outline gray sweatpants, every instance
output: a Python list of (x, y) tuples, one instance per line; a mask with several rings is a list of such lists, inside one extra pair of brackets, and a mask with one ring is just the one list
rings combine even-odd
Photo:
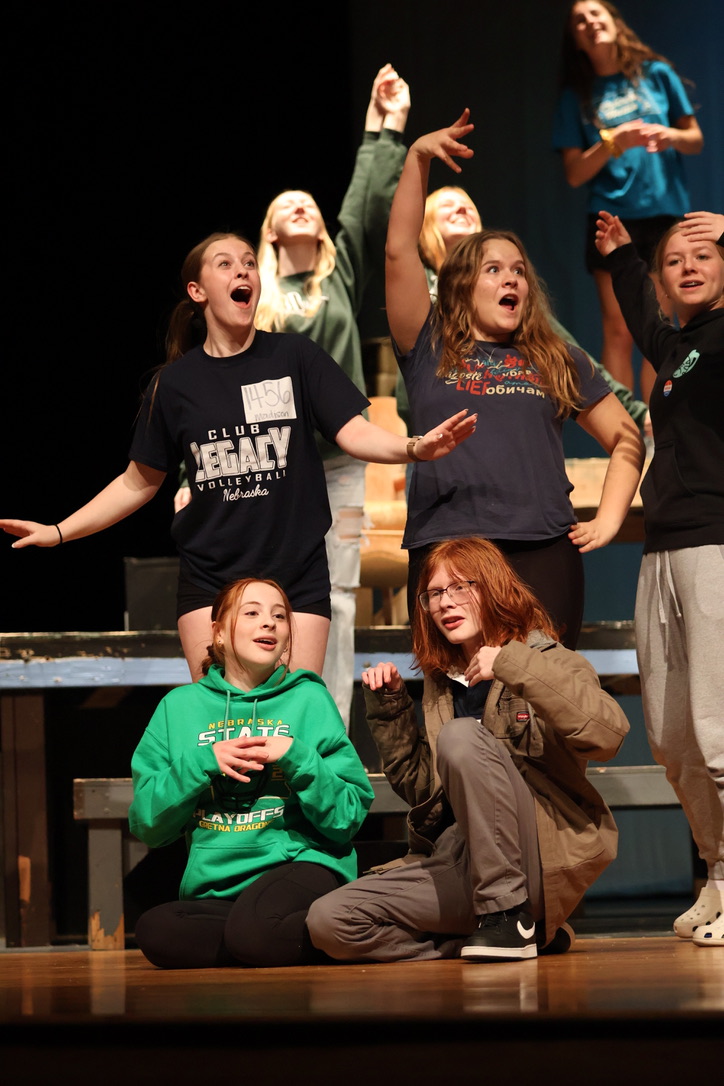
[(645, 720), (650, 745), (655, 760), (666, 767), (667, 776), (682, 805), (701, 857), (707, 864), (710, 878), (724, 879), (724, 645), (724, 545), (712, 545), (644, 555), (638, 582), (635, 612), (635, 632)]
[(512, 908), (530, 899), (534, 919), (543, 917), (542, 888), (534, 800), (503, 744), (471, 717), (445, 723), (438, 740), (438, 771), (456, 820), (438, 837), (433, 855), (420, 861), (365, 876), (313, 902), (306, 920), (313, 944), (335, 959), (359, 961), (425, 960), (457, 957), (466, 937), (476, 928), (478, 915)]

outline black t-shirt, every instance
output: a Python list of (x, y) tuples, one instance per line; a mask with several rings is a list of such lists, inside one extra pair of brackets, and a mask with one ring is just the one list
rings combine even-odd
[(331, 520), (323, 467), (315, 440), (316, 429), (331, 441), (347, 422), (370, 404), (328, 354), (303, 335), (257, 331), (250, 347), (235, 357), (213, 358), (199, 346), (161, 371), (154, 396), (154, 381), (147, 390), (130, 449), (130, 459), (165, 472), (176, 472), (180, 458), (185, 463), (193, 500), (174, 519), (171, 532), (192, 583), (213, 591), (242, 576), (276, 579), (287, 592), (294, 607), (315, 602), (329, 593), (329, 577), (320, 556)]

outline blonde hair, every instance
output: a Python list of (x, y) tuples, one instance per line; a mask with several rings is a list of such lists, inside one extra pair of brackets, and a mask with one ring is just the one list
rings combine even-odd
[[(289, 635), (285, 652), (287, 660), (291, 659), (292, 651), (292, 607), (286, 594), (278, 583), (268, 579), (249, 577), (232, 582), (224, 587), (217, 595), (212, 606), (211, 621), (218, 625), (226, 625), (229, 630), (234, 630), (242, 606), (243, 596), (246, 588), (253, 584), (262, 584), (278, 590), (282, 600), (289, 626)], [(212, 642), (207, 648), (207, 654), (202, 663), (202, 671), (205, 676), (213, 664), (225, 669), (227, 652), (231, 654), (240, 668), (244, 664), (237, 658), (232, 641), (227, 649), (225, 644), (219, 644), (212, 637)], [(285, 666), (284, 676), (288, 670), (288, 662)]]
[[(552, 639), (559, 640), (551, 618), (531, 591), (519, 577), (501, 551), (491, 542), (482, 538), (472, 537), (444, 541), (435, 546), (427, 555), (421, 567), (417, 589), (418, 594), (426, 589), (437, 568), (444, 565), (453, 577), (474, 582), (478, 591), (471, 596), (470, 608), (474, 608), (480, 624), (480, 645), (500, 646), (511, 640), (525, 642), (530, 633), (538, 629)], [(418, 605), (414, 611), (412, 627), (413, 649), (417, 669), (428, 675), (445, 676), (448, 672), (465, 670), (465, 660), (463, 648), (448, 641), (438, 628), (431, 614)]]
[(520, 324), (513, 334), (512, 339), (523, 360), (524, 367), (536, 367), (547, 393), (558, 403), (558, 416), (566, 416), (578, 409), (581, 403), (579, 376), (567, 344), (552, 328), (550, 304), (544, 284), (538, 277), (519, 238), (513, 232), (487, 230), (467, 236), (459, 241), (441, 266), (438, 283), (438, 301), (432, 317), (432, 343), (442, 345), (436, 376), (444, 379), (458, 372), (461, 358), (473, 355), (476, 349), (474, 291), (483, 263), (487, 242), (498, 239), (508, 241), (518, 249), (524, 264), (528, 295)]
[(452, 192), (462, 197), (474, 211), (478, 218), (478, 230), (482, 225), (478, 210), (468, 193), (463, 189), (457, 186), (444, 186), (428, 194), (426, 200), (423, 221), (418, 243), (420, 255), (424, 264), (437, 274), (447, 255), (447, 249), (443, 238), (436, 223), (438, 208), (444, 193)]
[[(268, 240), (268, 234), (271, 230), (273, 217), (277, 202), (288, 190), (274, 197), (268, 207), (261, 227), (258, 251), (258, 260), (261, 284), (261, 293), (255, 321), (256, 328), (268, 331), (282, 331), (286, 318), (284, 294), (279, 288), (278, 253), (274, 244)], [(312, 273), (305, 283), (304, 289), (308, 302), (306, 315), (310, 317), (315, 315), (323, 301), (321, 281), (333, 273), (336, 262), (336, 247), (323, 224), (322, 235), (318, 242), (316, 256)], [(311, 194), (304, 193), (312, 199)]]

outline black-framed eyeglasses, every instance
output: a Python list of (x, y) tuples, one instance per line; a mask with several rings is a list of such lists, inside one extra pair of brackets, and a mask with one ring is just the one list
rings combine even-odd
[(433, 612), (439, 610), (442, 604), (442, 595), (447, 594), (451, 603), (458, 604), (466, 602), (470, 599), (472, 587), (478, 583), (473, 580), (465, 580), (452, 583), (444, 588), (423, 592), (418, 595), (418, 599), (423, 609), (428, 612)]

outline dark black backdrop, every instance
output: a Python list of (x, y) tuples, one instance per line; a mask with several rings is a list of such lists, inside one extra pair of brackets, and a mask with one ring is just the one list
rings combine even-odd
[[(52, 521), (63, 518), (125, 467), (132, 422), (143, 383), (159, 360), (166, 318), (175, 300), (178, 268), (187, 250), (212, 229), (239, 229), (255, 239), (267, 203), (282, 187), (307, 187), (313, 192), (332, 226), (351, 169), (372, 77), (385, 60), (395, 64), (411, 85), (413, 103), (407, 137), (450, 123), (465, 104), (473, 110), (476, 155), (460, 180), (477, 198), (487, 222), (519, 230), (549, 284), (564, 322), (595, 352), (600, 334), (592, 289), (580, 266), (583, 195), (567, 190), (548, 142), (563, 3), (559, 0), (479, 1), (371, 0), (250, 9), (230, 2), (190, 6), (161, 1), (99, 7), (75, 4), (15, 7), (6, 26), (5, 144), (9, 192), (4, 196), (7, 277), (3, 326), (1, 515)], [(11, 551), (9, 537), (0, 540), (0, 630), (116, 630), (124, 624), (123, 557), (172, 554), (169, 531), (173, 486), (171, 481), (151, 506), (101, 535), (52, 550)], [(686, 25), (679, 0), (631, 0), (621, 5), (634, 28), (692, 78), (708, 147), (689, 170), (696, 206), (722, 207), (722, 83), (720, 59), (722, 9), (718, 0), (696, 5), (697, 25)], [(385, 333), (379, 286), (371, 294), (362, 323), (366, 336)], [(453, 178), (435, 165), (434, 184)]]

